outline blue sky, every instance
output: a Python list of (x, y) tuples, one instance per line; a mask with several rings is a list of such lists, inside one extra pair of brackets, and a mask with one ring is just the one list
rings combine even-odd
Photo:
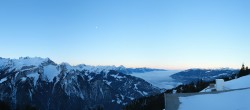
[(247, 0), (78, 0), (0, 0), (0, 36), (1, 40), (0, 47), (0, 57), (17, 58), (21, 56), (31, 56), (48, 57), (58, 63), (67, 62), (74, 65), (78, 64), (101, 65), (123, 65), (129, 67), (148, 67), (172, 69), (201, 68), (215, 68), (224, 67), (239, 68), (243, 62), (247, 65), (250, 64), (250, 51), (249, 46), (250, 36), (250, 2)]

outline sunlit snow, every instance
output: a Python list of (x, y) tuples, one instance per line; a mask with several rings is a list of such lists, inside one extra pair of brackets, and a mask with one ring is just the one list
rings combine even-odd
[(1, 79), (0, 82), (1, 83), (7, 80), (6, 76), (5, 78)]
[(47, 65), (49, 66), (45, 66), (44, 69), (44, 74), (48, 79), (50, 82), (54, 79), (53, 78), (59, 74), (59, 72), (56, 67), (57, 66), (51, 65)]

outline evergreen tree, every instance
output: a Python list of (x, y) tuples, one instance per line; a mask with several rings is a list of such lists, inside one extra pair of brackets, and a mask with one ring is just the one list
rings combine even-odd
[(241, 70), (245, 70), (244, 64), (242, 64)]

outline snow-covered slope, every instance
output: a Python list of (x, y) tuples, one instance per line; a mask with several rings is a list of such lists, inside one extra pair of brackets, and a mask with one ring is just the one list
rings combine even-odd
[(235, 90), (237, 91), (226, 92), (215, 94), (198, 95), (186, 97), (180, 97), (179, 99), (181, 103), (179, 107), (179, 110), (250, 110), (249, 102), (250, 94), (250, 89), (246, 89), (242, 90)]
[[(247, 88), (250, 87), (250, 75), (246, 75), (248, 76), (241, 77), (237, 79), (232, 80), (224, 82), (223, 87), (224, 85), (224, 90), (239, 89), (243, 88)], [(213, 89), (208, 87), (203, 90), (200, 92), (211, 92), (212, 90), (210, 89)]]
[(248, 76), (241, 77), (237, 79), (231, 80), (224, 83), (225, 90), (226, 89), (234, 89), (245, 88), (250, 87), (250, 75), (246, 75)]
[[(224, 85), (225, 90), (230, 90), (229, 92), (225, 91), (227, 92), (216, 93), (206, 94), (195, 95), (186, 97), (179, 97), (179, 99), (181, 103), (179, 107), (179, 110), (250, 110), (249, 101), (248, 101), (250, 97), (250, 75), (246, 75), (248, 76), (240, 77), (240, 78), (225, 82)], [(205, 89), (201, 92), (208, 92), (208, 93), (212, 90)]]

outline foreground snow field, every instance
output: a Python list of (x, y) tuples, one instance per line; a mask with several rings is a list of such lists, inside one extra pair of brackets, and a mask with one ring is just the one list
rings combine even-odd
[(179, 99), (181, 103), (179, 107), (179, 110), (250, 110), (249, 100), (250, 98), (250, 89), (247, 89), (243, 90), (239, 90), (228, 92), (221, 93), (215, 94), (197, 95), (186, 97), (179, 97)]
[(214, 94), (196, 95), (185, 97), (179, 97), (179, 99), (181, 103), (179, 107), (179, 110), (250, 110), (249, 100), (250, 98), (250, 75), (248, 75), (240, 78), (225, 82), (224, 87), (226, 90), (239, 89), (243, 88), (247, 88), (249, 89), (235, 90), (229, 92), (225, 92)]

